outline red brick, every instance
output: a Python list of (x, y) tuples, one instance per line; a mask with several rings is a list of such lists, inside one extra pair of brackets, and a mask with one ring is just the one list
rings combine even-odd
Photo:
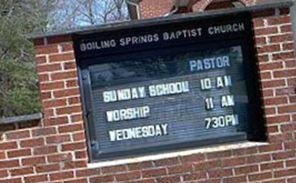
[(237, 175), (241, 174), (245, 174), (253, 172), (258, 172), (259, 170), (259, 169), (258, 165), (251, 165), (247, 166), (235, 168), (235, 174)]
[(291, 160), (293, 159), (289, 160), (285, 160), (287, 161), (285, 163), (287, 167), (296, 167), (296, 159)]
[(179, 176), (165, 176), (167, 177), (158, 178), (156, 179), (157, 183), (172, 183), (181, 182), (181, 177)]
[(85, 169), (83, 170), (77, 170), (76, 172), (76, 176), (79, 177), (86, 177), (98, 175), (100, 174), (100, 169)]
[(4, 142), (0, 143), (0, 150), (5, 150), (16, 149), (17, 147), (17, 143), (15, 142)]
[(41, 128), (32, 130), (32, 134), (34, 137), (41, 136), (47, 136), (49, 135), (56, 134), (56, 129), (53, 127), (45, 127)]
[(115, 177), (116, 180), (119, 181), (128, 181), (141, 178), (141, 174), (140, 171), (133, 171), (131, 172), (119, 174), (116, 174)]
[(230, 150), (228, 151), (223, 151), (208, 153), (207, 155), (207, 159), (218, 159), (222, 158), (229, 157), (231, 156), (231, 152)]
[(76, 141), (85, 141), (86, 139), (85, 132), (83, 132), (85, 131), (81, 132), (71, 135), (73, 136), (73, 140)]
[(271, 73), (269, 72), (262, 72), (261, 74), (260, 72), (260, 77), (262, 80), (265, 79), (271, 79)]
[(205, 172), (194, 172), (196, 173), (185, 175), (183, 176), (183, 180), (186, 181), (191, 181), (205, 179), (207, 178), (207, 176)]
[(269, 56), (267, 55), (259, 55), (261, 56), (257, 56), (258, 62), (265, 62), (269, 61)]
[(47, 126), (52, 126), (64, 124), (68, 123), (68, 118), (66, 117), (53, 117), (55, 118), (45, 119), (44, 120), (44, 125)]
[(267, 105), (272, 105), (287, 104), (288, 102), (288, 101), (286, 97), (278, 97), (276, 98), (269, 98), (264, 100), (264, 105), (269, 106)]
[(129, 164), (127, 165), (129, 170), (137, 170), (146, 169), (150, 168), (154, 166), (152, 162), (153, 161), (146, 161), (144, 162), (135, 163)]
[(263, 27), (264, 26), (264, 22), (263, 19), (259, 18), (254, 18), (253, 21), (254, 27)]
[(180, 165), (169, 167), (168, 168), (168, 174), (181, 174), (193, 172), (193, 166), (189, 164), (185, 164), (187, 165)]
[(6, 159), (6, 156), (4, 151), (0, 151), (0, 160)]
[(22, 140), (20, 143), (20, 145), (22, 148), (27, 147), (35, 147), (44, 145), (44, 139), (42, 138), (35, 138), (37, 139)]
[[(294, 44), (292, 43), (283, 43), (283, 51), (293, 50), (294, 48)], [(293, 60), (294, 62), (296, 61), (294, 60)]]
[(68, 103), (71, 105), (77, 104), (81, 104), (80, 97), (70, 97), (72, 98), (68, 98)]
[(284, 86), (286, 85), (285, 80), (281, 79), (277, 80), (267, 81), (262, 81), (262, 84), (263, 88), (271, 88)]
[(256, 37), (255, 40), (255, 42), (258, 47), (258, 50), (261, 46), (258, 45), (263, 45), (267, 44), (267, 39), (264, 37)]
[(262, 173), (252, 174), (248, 176), (250, 181), (255, 181), (267, 179), (271, 179), (272, 177), (272, 173), (270, 172), (264, 172), (266, 173)]
[(54, 111), (55, 110), (51, 109), (44, 108), (43, 110), (44, 118), (49, 118), (54, 116)]
[(8, 158), (13, 158), (17, 157), (30, 156), (31, 154), (31, 150), (29, 149), (21, 149), (17, 150), (11, 150), (7, 152)]
[(278, 33), (277, 27), (269, 27), (267, 28), (263, 28), (255, 29), (255, 34), (258, 35), (265, 35), (274, 34)]
[(180, 164), (180, 162), (178, 158), (167, 158), (169, 159), (165, 159), (154, 161), (154, 165), (157, 166), (165, 166), (176, 165)]
[(61, 54), (50, 55), (49, 57), (49, 61), (52, 62), (60, 62), (74, 60), (75, 58), (74, 59), (74, 54), (72, 53), (63, 53)]
[(67, 72), (63, 72), (55, 73), (51, 74), (51, 78), (53, 81), (60, 80), (71, 79), (79, 77), (77, 76), (77, 72), (75, 71), (69, 71)]
[(22, 157), (21, 163), (22, 161), (22, 165), (27, 166), (32, 165), (36, 165), (45, 163), (45, 157), (41, 156), (43, 157), (33, 156), (35, 157), (23, 158)]
[(267, 126), (266, 129), (267, 127), (267, 132), (270, 133), (278, 133), (279, 131), (279, 127), (277, 126)]
[(61, 47), (61, 51), (64, 52), (73, 51), (74, 50), (72, 42), (65, 42), (67, 43), (62, 43), (58, 45)]
[(246, 176), (231, 176), (233, 177), (223, 178), (223, 183), (238, 183), (247, 182), (247, 180)]
[(266, 119), (267, 123), (271, 124), (272, 123), (279, 123), (286, 122), (290, 121), (290, 116), (288, 115), (277, 115), (279, 116), (271, 117), (267, 117)]
[(9, 178), (11, 179), (6, 179), (0, 180), (0, 183), (23, 183), (22, 179), (20, 178)]
[(260, 77), (262, 80), (267, 79), (271, 79), (272, 77), (271, 72), (261, 72), (260, 75)]
[(293, 86), (296, 85), (296, 78), (288, 78), (288, 84), (289, 86)]
[(280, 27), (281, 34), (282, 33), (292, 32), (293, 31), (292, 26), (292, 24), (288, 25), (284, 25)]
[(292, 138), (292, 133), (280, 133), (282, 134), (269, 135), (269, 141), (274, 143), (278, 143), (284, 141), (288, 141), (292, 139), (293, 137)]
[(282, 88), (276, 89), (276, 93), (275, 91), (276, 96), (291, 95), (296, 94), (296, 91), (294, 87), (286, 87)]
[(284, 61), (288, 59), (291, 59), (295, 57), (294, 52), (287, 52), (283, 53), (277, 53), (272, 55), (273, 60), (279, 60)]
[(62, 82), (53, 82), (41, 83), (40, 85), (40, 89), (43, 91), (48, 91), (52, 90), (63, 89), (64, 87), (64, 82), (60, 81)]
[(20, 165), (18, 160), (3, 160), (5, 161), (0, 161), (0, 167), (1, 169), (8, 168), (19, 167)]
[(213, 178), (229, 177), (233, 175), (232, 170), (230, 169), (215, 169), (217, 170), (212, 170), (208, 171), (208, 176), (209, 174), (210, 179)]
[(56, 91), (54, 91), (54, 97), (56, 98), (67, 97), (75, 95), (79, 95), (80, 93), (79, 89), (75, 88), (73, 89), (68, 89)]
[(73, 180), (64, 181), (64, 183), (88, 183), (87, 179), (86, 178), (78, 179), (76, 178)]
[(60, 168), (59, 164), (45, 164), (47, 165), (42, 165), (36, 166), (36, 172), (39, 173), (45, 172), (47, 173), (60, 170)]
[(17, 139), (21, 139), (30, 137), (30, 133), (29, 130), (25, 130), (23, 131), (15, 131), (7, 133), (6, 134), (7, 139), (10, 140)]
[(71, 161), (65, 162), (65, 167), (64, 165), (63, 170), (72, 169), (76, 169), (83, 168), (87, 167), (87, 161), (83, 160), (79, 161)]
[(80, 142), (76, 143), (64, 144), (62, 144), (62, 151), (69, 151), (76, 150), (85, 149), (86, 147), (86, 146), (85, 142)]
[[(295, 178), (289, 178), (287, 179), (287, 183), (295, 183), (296, 182), (296, 177)], [(286, 183), (286, 182), (283, 182)], [(285, 181), (285, 180), (284, 181)]]
[(71, 122), (82, 122), (83, 120), (82, 114), (75, 114), (71, 115)]
[(38, 46), (34, 48), (36, 48), (36, 52), (38, 52), (35, 54), (47, 54), (54, 53), (58, 53), (58, 49), (57, 45), (47, 45), (43, 46)]
[(292, 41), (293, 39), (293, 35), (290, 33), (289, 33), (282, 35), (270, 36), (269, 38), (271, 43), (279, 43), (283, 42)]
[(284, 151), (286, 152), (273, 153), (272, 156), (273, 160), (280, 160), (284, 159), (291, 158), (295, 157), (295, 152), (291, 151)]
[(3, 178), (4, 178), (8, 177), (8, 171), (6, 170), (0, 170), (0, 179)]
[(43, 64), (47, 62), (46, 56), (35, 56), (35, 60), (37, 63), (38, 64)]
[(24, 177), (25, 182), (31, 183), (35, 183), (39, 182), (40, 183), (47, 182), (48, 180), (47, 175), (34, 175), (32, 176)]
[(58, 64), (50, 64), (42, 65), (38, 65), (37, 70), (38, 68), (38, 72), (39, 74), (42, 73), (49, 72), (58, 71), (62, 70), (61, 64), (57, 63)]
[(90, 179), (90, 183), (94, 183), (109, 182), (114, 182), (115, 177), (111, 175), (102, 175), (100, 176), (91, 177)]
[(11, 177), (12, 176), (17, 176), (21, 175), (32, 174), (34, 172), (33, 167), (21, 167), (23, 168), (14, 169), (10, 170)]
[(244, 157), (240, 158), (236, 158), (224, 159), (222, 162), (222, 166), (225, 167), (231, 167), (235, 166), (244, 165), (246, 161), (246, 158)]
[(280, 127), (280, 128), (283, 133), (287, 132), (291, 132), (296, 131), (296, 124), (294, 123), (290, 123), (292, 124), (282, 124)]
[(36, 155), (40, 155), (49, 154), (56, 153), (57, 151), (57, 147), (55, 146), (42, 146), (37, 148), (36, 147), (33, 151), (33, 154)]
[(289, 105), (287, 106), (283, 106), (278, 108), (278, 111), (280, 114), (285, 113), (292, 113), (296, 111), (296, 105)]
[(195, 155), (186, 156), (182, 157), (181, 160), (183, 163), (189, 163), (196, 162), (200, 162), (204, 160), (205, 160), (205, 155), (203, 154), (193, 154)]
[(89, 156), (88, 155), (86, 151), (75, 151), (75, 159), (85, 159)]
[(52, 95), (50, 91), (42, 91), (41, 94), (41, 99), (44, 100), (51, 99), (52, 97)]
[(263, 97), (267, 97), (274, 96), (274, 92), (273, 89), (265, 89), (263, 92), (262, 90), (263, 94), (262, 92), (263, 96)]
[(292, 69), (288, 70), (276, 71), (273, 71), (273, 73), (274, 77), (278, 78), (285, 77), (295, 77), (296, 75), (296, 69)]
[(267, 21), (269, 25), (276, 25), (280, 24), (291, 23), (291, 20), (289, 16), (284, 16), (280, 17), (277, 17), (269, 18)]
[(270, 107), (263, 109), (265, 110), (265, 114), (268, 115), (275, 114), (276, 111), (274, 107)]
[(66, 142), (70, 142), (71, 140), (70, 135), (66, 134), (64, 135), (56, 135), (48, 137), (46, 137), (46, 143), (49, 144), (58, 144)]
[(156, 169), (143, 170), (142, 173), (143, 178), (154, 177), (159, 177), (163, 175), (166, 175), (166, 169), (164, 168), (154, 168)]
[(75, 62), (67, 62), (63, 63), (63, 67), (65, 71), (66, 70), (76, 69), (77, 67)]
[(58, 129), (59, 133), (63, 133), (72, 132), (80, 131), (84, 130), (83, 125), (82, 123), (77, 123), (79, 124), (71, 124), (63, 126), (58, 127)]
[(66, 162), (71, 161), (73, 157), (71, 157), (73, 156), (69, 153), (65, 154), (61, 154), (49, 155), (47, 156), (47, 160), (49, 163), (58, 162)]
[(274, 177), (277, 177), (275, 178), (280, 177), (295, 176), (296, 174), (296, 168), (292, 168), (290, 169), (286, 169), (282, 170), (274, 171)]
[(280, 62), (275, 62), (273, 63), (267, 63), (261, 64), (259, 65), (260, 71), (267, 71), (272, 70), (279, 69), (283, 68), (283, 64)]
[(49, 78), (49, 74), (40, 74), (38, 75), (39, 79), (39, 82), (41, 83), (51, 80)]
[(74, 177), (74, 173), (71, 171), (67, 171), (69, 172), (61, 172), (50, 174), (49, 175), (51, 181), (60, 180), (62, 180), (72, 178)]
[(77, 113), (82, 111), (81, 106), (72, 106), (70, 107), (65, 107), (56, 109), (57, 115), (63, 115), (68, 114)]
[(66, 106), (67, 104), (67, 100), (65, 99), (55, 99), (51, 100), (45, 101), (43, 103), (43, 107), (46, 108), (52, 108)]
[(66, 87), (69, 88), (74, 87), (78, 87), (78, 80), (77, 79), (73, 79), (71, 80), (67, 80), (66, 83)]
[(269, 163), (260, 164), (260, 169), (261, 171), (272, 170), (280, 168), (283, 168), (284, 166), (283, 162), (267, 162)]

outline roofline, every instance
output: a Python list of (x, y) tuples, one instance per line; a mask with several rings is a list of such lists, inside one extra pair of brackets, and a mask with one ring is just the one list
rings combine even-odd
[(217, 10), (202, 12), (197, 12), (185, 14), (179, 14), (163, 17), (148, 19), (128, 21), (118, 22), (105, 24), (101, 25), (91, 26), (87, 26), (75, 29), (56, 32), (38, 33), (34, 33), (28, 34), (28, 39), (34, 39), (50, 37), (59, 36), (63, 36), (75, 34), (84, 34), (96, 32), (100, 32), (132, 28), (150, 26), (161, 23), (170, 22), (179, 22), (185, 19), (193, 19), (200, 18), (217, 16), (225, 14), (234, 14), (244, 12), (256, 12), (261, 11), (266, 9), (279, 8), (285, 8), (290, 7), (294, 4), (294, 0), (283, 0), (280, 2), (276, 1), (263, 3), (251, 6), (238, 8), (229, 9)]

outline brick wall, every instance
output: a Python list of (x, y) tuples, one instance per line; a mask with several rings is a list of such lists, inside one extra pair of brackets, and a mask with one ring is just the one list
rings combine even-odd
[(68, 183), (127, 182), (159, 183), (180, 182), (229, 183), (238, 182), (291, 183), (296, 183), (296, 96), (295, 92), (296, 80), (296, 64), (294, 54), (290, 13), (288, 9), (277, 9), (254, 13), (254, 20), (256, 39), (256, 47), (258, 54), (258, 62), (260, 70), (268, 133), (268, 143), (246, 147), (227, 148), (222, 150), (218, 148), (212, 151), (202, 151), (186, 155), (157, 160), (148, 160), (114, 166), (109, 166), (97, 168), (89, 168), (84, 124), (82, 116), (81, 104), (76, 65), (70, 36), (57, 36), (33, 40), (36, 46), (36, 60), (38, 64), (39, 79), (44, 113), (44, 119), (39, 123), (32, 125), (25, 126), (19, 129), (8, 128), (1, 131), (0, 154), (0, 183), (64, 182)]

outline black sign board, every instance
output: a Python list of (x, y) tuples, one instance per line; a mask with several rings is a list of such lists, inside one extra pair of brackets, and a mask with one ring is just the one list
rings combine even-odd
[(119, 29), (74, 36), (76, 57), (79, 68), (83, 96), (84, 110), (87, 122), (91, 160), (99, 160), (130, 155), (137, 155), (150, 152), (206, 145), (210, 144), (243, 140), (264, 140), (265, 132), (262, 118), (257, 69), (254, 58), (251, 16), (247, 13), (233, 15), (196, 19), (192, 18), (188, 19), (184, 18), (177, 21), (161, 21), (149, 26), (138, 26), (137, 28), (129, 29), (123, 27)]

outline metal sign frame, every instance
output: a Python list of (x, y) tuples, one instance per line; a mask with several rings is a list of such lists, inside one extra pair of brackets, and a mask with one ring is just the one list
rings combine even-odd
[[(78, 68), (84, 115), (84, 119), (86, 123), (89, 155), (91, 161), (99, 161), (117, 158), (127, 156), (135, 156), (155, 152), (174, 150), (182, 148), (187, 148), (227, 142), (232, 142), (244, 140), (259, 141), (266, 141), (266, 132), (262, 104), (258, 68), (255, 55), (256, 55), (253, 29), (250, 12), (243, 13), (233, 14), (215, 17), (189, 18), (184, 17), (177, 21), (155, 21), (154, 25), (148, 27), (144, 25), (131, 30), (124, 27), (120, 27), (113, 30), (96, 33), (76, 34), (73, 35), (75, 55)], [(90, 75), (88, 67), (92, 65), (113, 61), (115, 57), (126, 58), (132, 58), (136, 56), (140, 56), (152, 54), (159, 49), (170, 51), (177, 50), (181, 47), (196, 45), (202, 46), (204, 50), (210, 46), (212, 47), (215, 42), (215, 47), (220, 48), (224, 46), (238, 45), (242, 46), (243, 53), (244, 75), (246, 79), (248, 98), (249, 96), (249, 111), (253, 114), (249, 123), (249, 128), (247, 131), (247, 135), (243, 134), (238, 134), (234, 136), (226, 136), (222, 139), (195, 140), (187, 143), (168, 145), (155, 148), (143, 148), (130, 151), (129, 150), (118, 152), (112, 152), (101, 154), (98, 142), (100, 140), (95, 138), (95, 130), (93, 124), (94, 120), (92, 114), (93, 112)], [(198, 24), (203, 26), (212, 25), (222, 22), (231, 22), (234, 20), (245, 22), (246, 27), (246, 31), (240, 34), (229, 34), (221, 36), (207, 37), (203, 37), (197, 40), (184, 40), (167, 43), (163, 42), (147, 45), (131, 47), (110, 49), (108, 50), (93, 50), (82, 53), (80, 44), (90, 40), (99, 40), (107, 37), (114, 38), (126, 35), (135, 35), (157, 31), (169, 30), (175, 27), (191, 27)]]

